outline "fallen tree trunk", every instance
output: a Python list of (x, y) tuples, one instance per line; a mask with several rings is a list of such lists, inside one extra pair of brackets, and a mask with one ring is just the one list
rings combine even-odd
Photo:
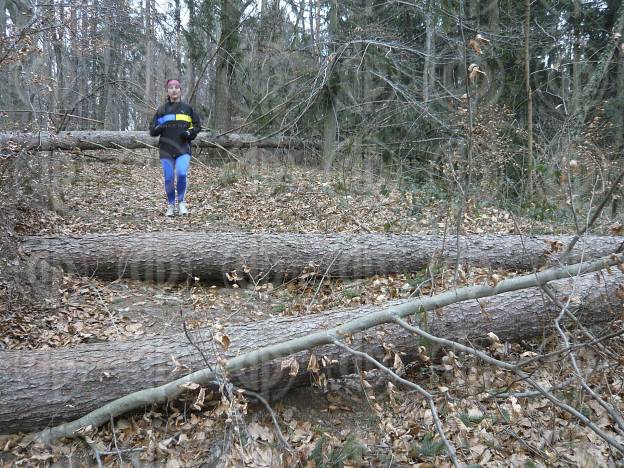
[[(417, 272), (433, 261), (455, 264), (458, 246), (461, 253), (460, 262), (465, 265), (522, 270), (527, 270), (547, 264), (562, 246), (571, 240), (572, 236), (519, 236), (489, 235), (461, 237), (458, 244), (454, 238), (446, 239), (434, 236), (420, 236), (369, 234), (360, 235), (338, 234), (275, 234), (158, 232), (151, 233), (90, 235), (82, 237), (24, 237), (21, 244), (23, 251), (54, 266), (59, 266), (67, 271), (86, 276), (94, 275), (110, 279), (124, 277), (161, 281), (181, 281), (195, 277), (207, 280), (227, 282), (226, 273), (236, 270), (242, 279), (272, 278), (278, 280), (314, 271), (321, 275), (344, 277), (365, 277), (378, 274)], [(569, 263), (585, 258), (596, 258), (616, 251), (624, 241), (624, 237), (588, 237), (577, 244), (567, 259)]]
[[(544, 296), (539, 288), (519, 289), (583, 271), (596, 271), (610, 259), (600, 259), (584, 270), (568, 267), (503, 281), (495, 287), (479, 286), (452, 291), (430, 298), (408, 302), (394, 302), (382, 307), (371, 306), (333, 311), (304, 317), (282, 317), (249, 324), (227, 327), (223, 332), (232, 343), (224, 354), (233, 382), (238, 386), (278, 396), (291, 386), (309, 383), (311, 376), (307, 369), (312, 347), (316, 356), (326, 356), (328, 365), (324, 370), (328, 377), (348, 374), (354, 370), (354, 357), (330, 345), (319, 346), (330, 342), (326, 329), (340, 325), (332, 334), (338, 337), (364, 331), (352, 337), (351, 345), (381, 360), (387, 351), (383, 344), (402, 354), (405, 362), (417, 352), (420, 341), (402, 328), (388, 323), (394, 317), (420, 313), (420, 320), (433, 335), (461, 341), (480, 339), (492, 331), (503, 341), (515, 341), (544, 333), (560, 310), (551, 303), (544, 303)], [(142, 389), (163, 385), (193, 370), (206, 368), (204, 359), (195, 346), (199, 346), (214, 365), (214, 342), (208, 332), (193, 333), (194, 347), (183, 334), (164, 337), (148, 337), (131, 341), (85, 345), (74, 348), (31, 352), (15, 351), (0, 352), (0, 432), (29, 431), (75, 419), (117, 398)], [(609, 274), (588, 274), (577, 278), (549, 282), (560, 301), (574, 291), (573, 304), (579, 303), (577, 318), (584, 323), (595, 324), (618, 318), (624, 301), (621, 291), (624, 275), (616, 269)], [(292, 365), (284, 370), (277, 359), (291, 354), (297, 359), (300, 370), (295, 377), (289, 375)], [(447, 306), (441, 311), (423, 313), (441, 305)], [(383, 343), (379, 341), (380, 327), (384, 330)], [(169, 394), (158, 390), (161, 401)], [(174, 374), (174, 362), (182, 374)], [(366, 362), (358, 362), (361, 368), (368, 367)], [(137, 408), (136, 400), (127, 408)]]
[[(11, 151), (26, 150), (42, 151), (57, 150), (95, 150), (109, 148), (120, 148), (135, 149), (155, 147), (158, 145), (158, 138), (151, 137), (147, 131), (105, 131), (71, 131), (55, 133), (47, 132), (31, 133), (9, 132), (0, 132), (0, 148)], [(228, 134), (219, 136), (206, 132), (201, 132), (193, 144), (204, 147), (221, 147), (229, 149), (254, 147), (259, 148), (284, 148), (288, 149), (319, 148), (319, 143), (279, 135), (263, 139), (251, 134)]]

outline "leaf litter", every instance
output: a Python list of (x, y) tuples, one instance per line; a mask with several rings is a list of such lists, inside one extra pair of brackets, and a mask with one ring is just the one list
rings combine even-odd
[[(308, 371), (314, 376), (311, 388), (294, 389), (273, 405), (282, 433), (294, 450), (287, 452), (278, 443), (272, 421), (264, 407), (236, 395), (229, 399), (203, 387), (189, 387), (183, 397), (139, 414), (126, 416), (74, 440), (62, 441), (50, 447), (21, 444), (21, 436), (0, 436), (0, 466), (65, 466), (67, 462), (93, 464), (93, 447), (97, 446), (106, 467), (129, 463), (138, 466), (194, 466), (221, 460), (227, 466), (451, 466), (425, 400), (416, 394), (387, 382), (386, 377), (375, 370), (334, 380), (322, 376), (322, 356), (311, 355)], [(216, 164), (200, 160), (193, 163), (187, 200), (192, 212), (186, 218), (165, 218), (160, 168), (152, 153), (145, 152), (145, 159), (119, 163), (76, 160), (74, 155), (62, 155), (73, 167), (72, 177), (63, 179), (60, 210), (25, 212), (16, 232), (29, 235), (145, 232), (149, 231), (344, 232), (452, 233), (457, 222), (446, 222), (455, 215), (446, 202), (424, 193), (401, 189), (395, 180), (332, 173), (285, 164), (247, 165), (239, 162)], [(63, 274), (57, 289), (41, 304), (0, 315), (0, 348), (24, 350), (77, 346), (82, 343), (122, 340), (212, 326), (221, 348), (227, 349), (231, 338), (221, 332), (222, 324), (243, 323), (276, 316), (306, 315), (338, 307), (382, 304), (390, 300), (436, 294), (456, 285), (495, 283), (517, 272), (463, 267), (458, 269), (433, 267), (422, 271), (352, 280), (325, 277), (315, 268), (284, 284), (246, 282), (244, 287), (236, 288), (192, 282), (160, 285), (129, 280), (106, 281)], [(590, 431), (542, 399), (491, 399), (492, 391), (524, 391), (527, 387), (499, 369), (451, 352), (423, 350), (418, 361), (405, 362), (385, 343), (389, 367), (433, 391), (446, 434), (463, 461), (484, 466), (553, 465), (604, 466), (614, 463), (607, 446)], [(514, 233), (519, 221), (502, 209), (469, 205), (462, 216), (461, 233)], [(508, 344), (492, 339), (487, 352), (504, 359), (526, 357), (540, 350), (540, 343)], [(552, 386), (571, 375), (571, 370), (556, 364), (533, 367), (533, 378)], [(583, 407), (586, 415), (618, 439), (601, 405), (589, 404)], [(615, 404), (622, 410), (622, 384), (617, 372), (605, 371), (598, 374), (610, 384)], [(298, 365), (285, 359), (282, 366), (298, 374)], [(547, 232), (550, 227), (531, 221), (534, 230)], [(116, 447), (139, 450), (117, 455)], [(561, 396), (574, 402), (574, 392)]]

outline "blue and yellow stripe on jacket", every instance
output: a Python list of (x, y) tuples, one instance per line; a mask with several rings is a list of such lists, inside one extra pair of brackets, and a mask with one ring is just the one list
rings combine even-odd
[(184, 121), (189, 123), (189, 129), (193, 128), (192, 119), (191, 115), (183, 114), (165, 114), (157, 119), (158, 125), (162, 125), (167, 122), (176, 121)]

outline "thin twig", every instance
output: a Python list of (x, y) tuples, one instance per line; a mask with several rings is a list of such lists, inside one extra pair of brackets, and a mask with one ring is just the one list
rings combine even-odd
[(605, 196), (594, 212), (590, 219), (582, 230), (578, 232), (570, 242), (566, 249), (562, 255), (562, 261), (564, 261), (576, 244), (581, 237), (596, 221), (600, 215), (602, 211), (606, 205), (610, 200), (614, 192), (617, 190), (620, 183), (624, 177), (624, 169), (618, 176)]
[(315, 292), (315, 293), (306, 309), (306, 310), (309, 314), (311, 308), (315, 302), (316, 299), (325, 279), (328, 273), (331, 269), (331, 268), (338, 257), (343, 251), (343, 249), (342, 249), (338, 251), (325, 271)]
[(568, 173), (567, 180), (568, 194), (570, 202), (570, 207), (572, 212), (575, 225), (578, 234), (581, 230), (578, 220), (578, 217), (576, 212), (576, 208), (574, 202), (574, 196), (572, 187), (571, 178), (572, 171), (569, 168)]
[(35, 111), (31, 110), (14, 110), (0, 109), (0, 113), (33, 113), (62, 116), (74, 118), (76, 119), (88, 121), (97, 123), (104, 124), (104, 122), (96, 119), (88, 118), (72, 114), (61, 113), (55, 112), (36, 110)]
[[(579, 369), (574, 351), (569, 351), (568, 356), (576, 377), (582, 388), (598, 402), (609, 414), (616, 423), (615, 428), (620, 435), (624, 435), (624, 421), (621, 415), (617, 409), (613, 407), (605, 401), (592, 389), (588, 386)], [(562, 304), (556, 297), (551, 288), (547, 285), (543, 285), (542, 288), (550, 293), (549, 295), (557, 306), (561, 308), (561, 312), (555, 320), (555, 326), (564, 344), (565, 348), (569, 348), (570, 344), (567, 336), (563, 331), (561, 327), (561, 321), (568, 310), (570, 304), (571, 294), (565, 304)]]
[(477, 357), (486, 362), (496, 366), (513, 372), (538, 391), (556, 406), (572, 415), (585, 424), (593, 431), (610, 445), (622, 453), (624, 453), (624, 445), (609, 435), (596, 425), (584, 415), (575, 408), (560, 400), (516, 366), (492, 357), (485, 353), (474, 348), (469, 347), (448, 339), (437, 337), (426, 332), (418, 327), (413, 326), (397, 316), (394, 321), (404, 328), (426, 339), (451, 348), (459, 352), (463, 352)]
[(275, 428), (279, 439), (282, 444), (287, 450), (292, 451), (292, 447), (285, 438), (282, 433), (275, 413), (267, 401), (259, 394), (253, 391), (245, 389), (241, 389), (244, 393), (251, 396), (261, 402), (265, 407), (269, 413), (273, 422)]
[(205, 140), (200, 139), (199, 141), (210, 144), (211, 145), (225, 152), (229, 156), (233, 159), (240, 163), (241, 163), (241, 161), (235, 154), (224, 147), (215, 141), (211, 141)]
[[(539, 396), (543, 395), (538, 391), (527, 391), (523, 392), (509, 392), (493, 393), (487, 398), (494, 399), (506, 399), (510, 397), (521, 398), (530, 398)], [(545, 387), (545, 389), (551, 392), (555, 390), (560, 390), (565, 388), (571, 385), (576, 381), (576, 377), (569, 377), (562, 382), (551, 386)], [(592, 370), (592, 375), (596, 372), (600, 372), (614, 366), (607, 364), (603, 364), (596, 369)], [(617, 363), (615, 366), (617, 367)]]
[(114, 419), (113, 415), (111, 415), (110, 418), (111, 430), (113, 437), (115, 448), (119, 458), (120, 466), (121, 467), (123, 467), (123, 461), (118, 445), (116, 434), (115, 432)]
[(624, 329), (603, 336), (599, 338), (596, 338), (589, 342), (573, 345), (568, 348), (564, 348), (553, 351), (549, 353), (533, 357), (526, 360), (520, 361), (515, 364), (519, 367), (524, 367), (534, 362), (544, 360), (570, 352), (570, 350), (579, 349), (591, 346), (613, 338), (618, 337), (624, 334)]
[(371, 356), (369, 354), (355, 350), (333, 338), (333, 343), (340, 348), (354, 355), (365, 359), (379, 369), (386, 373), (394, 380), (399, 383), (415, 390), (427, 399), (435, 425), (436, 429), (446, 448), (448, 454), (454, 466), (459, 468), (460, 466), (457, 460), (455, 449), (447, 438), (438, 415), (433, 395), (417, 384), (402, 378), (390, 369), (379, 362)]
[[(194, 341), (191, 337), (189, 333), (188, 329), (186, 325), (186, 321), (183, 320), (182, 323), (184, 333), (186, 337), (189, 342), (201, 355), (207, 368), (212, 372), (214, 372), (214, 370), (211, 365), (203, 351)], [(182, 311), (180, 308), (180, 315), (182, 315)]]

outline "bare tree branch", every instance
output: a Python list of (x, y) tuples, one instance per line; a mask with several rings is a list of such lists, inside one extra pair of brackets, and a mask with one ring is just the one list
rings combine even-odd
[(454, 466), (459, 467), (456, 454), (456, 450), (448, 440), (446, 436), (439, 417), (437, 411), (433, 395), (417, 384), (402, 378), (390, 369), (379, 362), (371, 356), (365, 353), (355, 350), (335, 339), (333, 343), (340, 348), (345, 350), (354, 355), (362, 358), (373, 364), (373, 365), (387, 374), (398, 383), (413, 389), (423, 396), (428, 402), (436, 429), (446, 448), (448, 454)]
[(613, 447), (624, 454), (624, 446), (614, 438), (607, 434), (579, 411), (575, 408), (562, 401), (557, 398), (549, 391), (534, 380), (525, 372), (520, 369), (515, 365), (496, 359), (481, 351), (461, 344), (454, 341), (434, 336), (415, 326), (411, 325), (397, 316), (394, 321), (406, 329), (422, 337), (444, 346), (450, 347), (458, 352), (463, 352), (474, 356), (488, 363), (515, 373), (524, 381), (533, 387), (543, 396), (550, 401), (556, 406), (572, 415), (585, 424), (606, 442)]

